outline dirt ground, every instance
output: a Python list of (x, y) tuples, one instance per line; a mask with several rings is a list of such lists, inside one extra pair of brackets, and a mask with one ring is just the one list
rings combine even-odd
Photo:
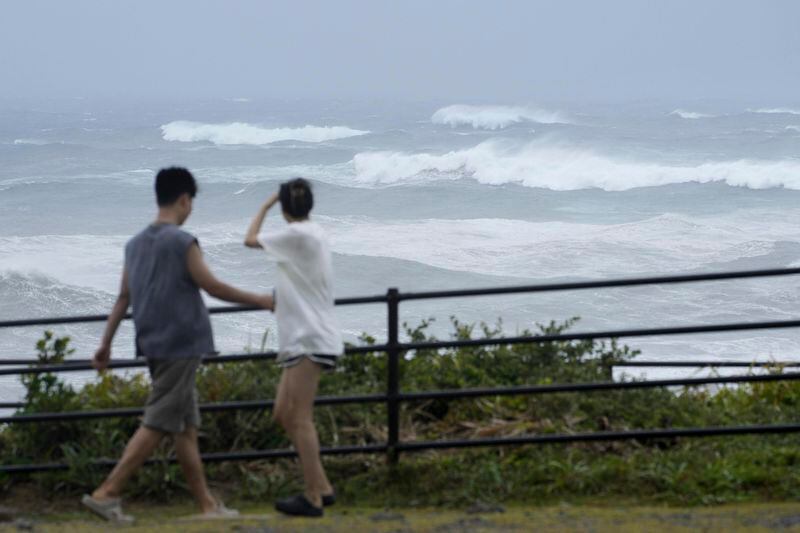
[[(605, 532), (736, 531), (800, 531), (800, 504), (757, 504), (683, 508), (668, 507), (567, 505), (534, 507), (511, 506), (507, 507), (477, 504), (461, 510), (417, 509), (380, 509), (337, 507), (330, 508), (323, 519), (299, 519), (280, 516), (267, 506), (242, 506), (240, 519), (209, 522), (192, 519), (192, 508), (187, 506), (161, 506), (133, 504), (125, 510), (138, 517), (135, 525), (118, 528), (133, 532), (211, 532), (266, 533), (291, 532), (437, 532), (437, 533), (469, 531)], [(95, 532), (108, 531), (110, 526), (77, 507), (73, 510), (65, 510), (45, 515), (21, 514), (9, 517), (12, 521), (0, 522), (0, 531), (81, 532)]]

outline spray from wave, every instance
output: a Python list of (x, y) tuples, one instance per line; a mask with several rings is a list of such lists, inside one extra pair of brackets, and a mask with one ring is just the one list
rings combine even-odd
[(368, 131), (358, 130), (343, 126), (316, 126), (308, 125), (297, 128), (266, 128), (246, 123), (238, 122), (223, 124), (209, 124), (187, 121), (175, 121), (161, 126), (163, 139), (167, 141), (190, 142), (199, 142), (206, 141), (218, 145), (264, 145), (282, 141), (296, 141), (316, 143), (340, 139), (367, 134)]
[(800, 162), (788, 160), (769, 161), (755, 160), (737, 160), (712, 162), (693, 165), (668, 165), (660, 163), (618, 159), (586, 150), (535, 143), (522, 146), (494, 141), (487, 141), (472, 148), (440, 154), (391, 152), (370, 152), (357, 154), (353, 161), (357, 181), (363, 185), (388, 185), (425, 182), (434, 179), (455, 179), (472, 178), (483, 184), (496, 185), (515, 183), (530, 187), (558, 190), (571, 190), (597, 188), (609, 191), (627, 190), (633, 188), (692, 182), (704, 183), (719, 181), (729, 185), (756, 188), (783, 187), (800, 190)]
[(669, 115), (677, 116), (684, 119), (691, 119), (712, 118), (714, 115), (707, 114), (679, 109), (676, 109), (669, 113)]
[(568, 121), (561, 113), (527, 107), (495, 106), (452, 105), (438, 110), (431, 117), (432, 123), (448, 125), (454, 127), (465, 125), (478, 129), (495, 130), (505, 128), (513, 124), (524, 122), (534, 122), (542, 124), (568, 123)]

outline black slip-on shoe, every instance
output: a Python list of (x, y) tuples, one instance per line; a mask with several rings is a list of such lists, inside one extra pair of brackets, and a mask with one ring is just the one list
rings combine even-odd
[(336, 502), (336, 497), (335, 492), (332, 492), (331, 494), (325, 495), (322, 496), (322, 501), (323, 507), (333, 506)]
[(303, 494), (299, 494), (289, 498), (278, 500), (275, 504), (275, 509), (285, 514), (293, 516), (319, 517), (323, 517), (323, 508), (314, 506)]

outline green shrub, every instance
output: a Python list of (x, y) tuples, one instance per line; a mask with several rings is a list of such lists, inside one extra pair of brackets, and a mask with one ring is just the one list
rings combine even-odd
[[(800, 442), (794, 434), (693, 439), (659, 439), (429, 452), (403, 456), (398, 466), (388, 466), (382, 456), (333, 457), (325, 460), (342, 498), (378, 505), (412, 504), (417, 500), (449, 505), (478, 499), (539, 501), (614, 496), (642, 500), (700, 504), (754, 498), (786, 499), (800, 497)], [(401, 438), (409, 441), (656, 428), (795, 423), (800, 405), (800, 384), (792, 381), (744, 384), (719, 388), (640, 389), (408, 402), (401, 409)], [(581, 341), (422, 350), (404, 355), (400, 367), (401, 391), (413, 391), (612, 380), (612, 365), (632, 359), (637, 353), (614, 342)], [(0, 491), (27, 478), (51, 493), (55, 488), (72, 493), (93, 487), (106, 473), (90, 464), (94, 458), (116, 459), (140, 422), (136, 416), (43, 424), (12, 424), (0, 429), (0, 458), (4, 464), (62, 461), (71, 465), (67, 472), (0, 478)], [(143, 406), (148, 390), (148, 378), (141, 372), (123, 377), (108, 372), (76, 391), (51, 374), (23, 377), (27, 404), (19, 414)], [(265, 409), (205, 413), (200, 444), (204, 452), (285, 448), (290, 444)], [(203, 365), (197, 376), (202, 403), (273, 399), (281, 370), (271, 361)], [(386, 441), (386, 412), (384, 404), (348, 404), (317, 408), (316, 419), (322, 446), (360, 445)], [(299, 487), (292, 459), (209, 465), (210, 480), (242, 497), (261, 499)], [(380, 394), (386, 389), (386, 356), (380, 352), (345, 356), (334, 371), (323, 374), (319, 395)], [(178, 467), (165, 461), (171, 454), (170, 442), (165, 442), (156, 456), (161, 460), (138, 475), (129, 488), (131, 494), (161, 500), (186, 493)], [(68, 338), (56, 338), (49, 331), (37, 345), (38, 360), (55, 364), (71, 353)], [(469, 325), (452, 318), (452, 339), (497, 338), (503, 335), (502, 325)], [(433, 341), (429, 319), (414, 327), (404, 325), (406, 336), (414, 342)], [(573, 325), (576, 321), (540, 326), (537, 333), (557, 335)], [(364, 335), (360, 343), (373, 346), (376, 340)]]

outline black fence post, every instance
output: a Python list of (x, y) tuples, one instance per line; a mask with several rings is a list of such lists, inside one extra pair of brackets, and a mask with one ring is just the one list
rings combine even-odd
[(396, 464), (398, 460), (398, 452), (396, 447), (399, 439), (399, 403), (398, 399), (399, 389), (399, 360), (400, 356), (398, 332), (399, 328), (399, 301), (398, 288), (389, 288), (387, 294), (388, 316), (387, 361), (387, 425), (388, 433), (387, 446), (388, 460), (390, 464)]

